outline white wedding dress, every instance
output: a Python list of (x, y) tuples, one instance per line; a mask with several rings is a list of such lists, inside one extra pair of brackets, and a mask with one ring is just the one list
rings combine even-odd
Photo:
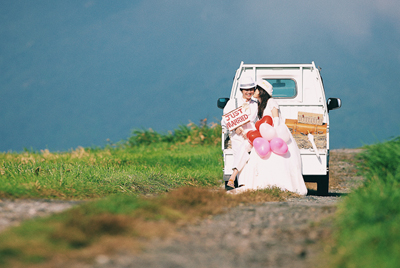
[[(239, 193), (245, 190), (254, 190), (272, 187), (278, 187), (282, 190), (286, 190), (303, 195), (307, 195), (307, 189), (302, 176), (300, 152), (296, 142), (291, 134), (290, 135), (290, 141), (287, 142), (288, 150), (284, 155), (278, 155), (272, 152), (264, 158), (261, 158), (257, 153), (254, 148), (252, 148), (249, 160), (239, 174), (239, 185), (245, 185), (236, 189)], [(271, 98), (268, 102), (263, 115), (264, 116), (268, 115), (272, 117), (271, 109), (276, 107), (279, 111), (279, 106), (275, 100)], [(281, 119), (279, 124), (284, 124)]]

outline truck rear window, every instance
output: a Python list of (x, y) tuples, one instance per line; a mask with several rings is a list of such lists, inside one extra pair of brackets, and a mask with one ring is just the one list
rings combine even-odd
[(297, 94), (297, 90), (296, 83), (294, 80), (290, 79), (266, 79), (273, 87), (273, 93), (272, 97), (277, 98), (291, 98), (296, 96)]

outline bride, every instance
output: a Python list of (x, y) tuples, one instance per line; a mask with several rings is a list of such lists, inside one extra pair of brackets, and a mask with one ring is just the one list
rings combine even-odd
[(273, 123), (275, 128), (282, 123), (289, 133), (290, 138), (287, 143), (288, 147), (288, 151), (284, 154), (280, 155), (270, 152), (266, 157), (262, 158), (259, 156), (253, 147), (248, 161), (239, 174), (239, 185), (244, 185), (232, 191), (241, 192), (247, 190), (253, 190), (271, 187), (278, 187), (282, 190), (286, 190), (303, 195), (307, 195), (307, 189), (304, 182), (301, 171), (301, 163), (300, 152), (296, 142), (286, 126), (279, 116), (279, 106), (275, 99), (272, 98), (272, 85), (265, 80), (257, 81), (257, 87), (253, 96), (259, 101), (258, 110), (258, 119), (268, 115), (273, 118)]

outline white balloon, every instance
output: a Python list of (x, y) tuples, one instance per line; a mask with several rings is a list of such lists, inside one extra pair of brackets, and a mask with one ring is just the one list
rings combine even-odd
[(277, 137), (281, 138), (283, 140), (287, 143), (290, 141), (290, 136), (289, 131), (285, 125), (279, 125), (276, 129)]
[(259, 131), (262, 137), (265, 139), (269, 141), (278, 136), (277, 135), (275, 128), (270, 125), (266, 123), (262, 123), (259, 128)]

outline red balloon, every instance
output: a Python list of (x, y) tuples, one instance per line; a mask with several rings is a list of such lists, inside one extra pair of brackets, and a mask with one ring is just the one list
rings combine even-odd
[(249, 131), (248, 131), (246, 135), (251, 145), (253, 145), (253, 140), (258, 137), (262, 137), (258, 130), (251, 130)]
[(273, 120), (271, 116), (265, 115), (267, 116), (265, 116), (261, 119), (255, 123), (255, 125), (257, 129), (258, 131), (259, 129), (259, 128), (262, 123), (266, 123), (272, 126), (273, 126)]

